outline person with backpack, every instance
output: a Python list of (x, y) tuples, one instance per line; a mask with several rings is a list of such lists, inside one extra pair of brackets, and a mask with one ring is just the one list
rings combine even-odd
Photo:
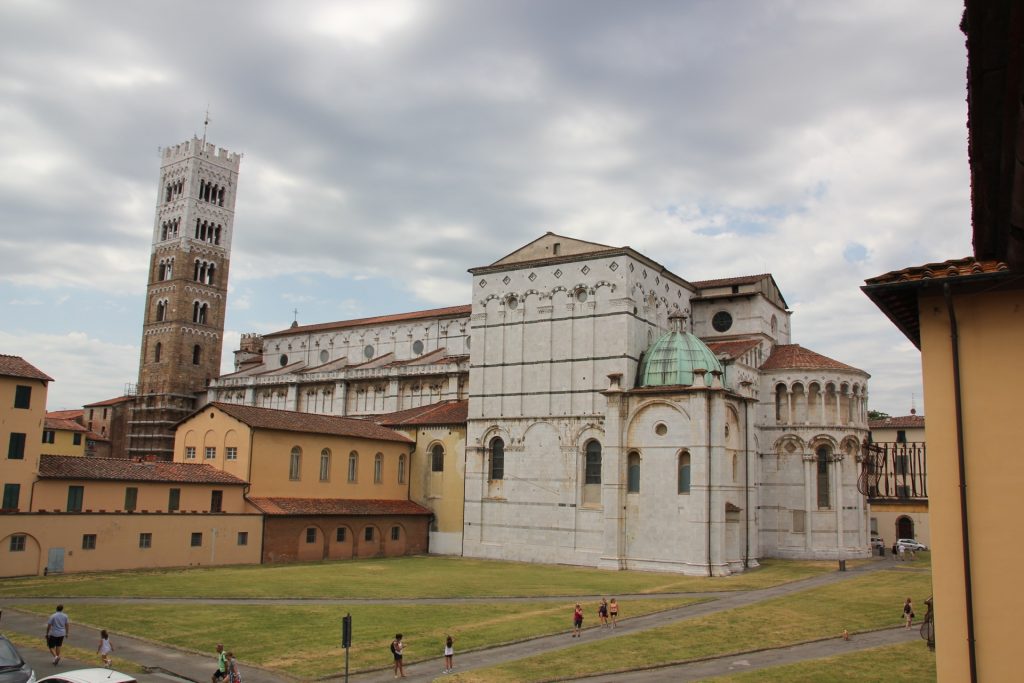
[(397, 633), (390, 647), (394, 660), (394, 668), (395, 678), (405, 677), (403, 662), (403, 652), (405, 645), (403, 638), (403, 634)]

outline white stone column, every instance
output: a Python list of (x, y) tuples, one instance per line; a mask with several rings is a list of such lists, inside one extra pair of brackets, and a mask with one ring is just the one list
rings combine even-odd
[(335, 404), (333, 414), (343, 416), (347, 415), (347, 403), (348, 383), (344, 381), (339, 381), (335, 383)]
[(285, 410), (299, 411), (298, 400), (299, 396), (297, 383), (292, 383), (288, 384), (285, 405)]
[(805, 507), (805, 550), (809, 551), (812, 547), (812, 536), (814, 511), (816, 510), (814, 494), (816, 485), (816, 463), (812, 452), (811, 457), (804, 456), (805, 494), (805, 499), (804, 503)]
[(628, 403), (621, 390), (621, 373), (609, 375), (610, 387), (604, 392), (607, 402), (605, 418), (605, 442), (602, 455), (602, 502), (604, 517), (604, 527), (602, 543), (603, 551), (598, 568), (616, 570), (625, 569), (625, 493), (626, 459), (623, 426)]

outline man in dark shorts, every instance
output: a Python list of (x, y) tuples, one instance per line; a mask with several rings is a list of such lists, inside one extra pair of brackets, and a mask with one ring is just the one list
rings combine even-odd
[(227, 683), (227, 660), (223, 644), (219, 643), (216, 646), (216, 650), (218, 654), (218, 667), (213, 674), (211, 679), (211, 683)]
[(46, 634), (47, 646), (53, 658), (53, 664), (56, 666), (61, 661), (61, 650), (64, 639), (69, 636), (70, 626), (70, 620), (63, 611), (63, 605), (61, 604), (56, 606), (56, 610), (47, 620)]

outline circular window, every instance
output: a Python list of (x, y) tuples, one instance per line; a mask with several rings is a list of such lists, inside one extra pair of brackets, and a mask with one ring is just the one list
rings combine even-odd
[(582, 288), (576, 291), (575, 297), (578, 302), (586, 302), (588, 298), (588, 294), (586, 289)]
[(374, 347), (371, 345), (366, 345), (364, 348), (364, 356), (368, 359), (373, 358), (375, 351)]
[(507, 305), (509, 309), (514, 310), (518, 307), (518, 300), (514, 297), (510, 297), (507, 301)]
[(422, 341), (416, 340), (413, 344), (412, 348), (414, 353), (418, 355), (422, 354), (424, 349), (424, 345)]
[(662, 436), (666, 435), (668, 430), (667, 431), (667, 426), (663, 423), (658, 422), (655, 426), (654, 430), (657, 435)]
[(280, 365), (283, 367), (287, 365), (288, 361), (288, 357), (285, 353), (280, 356)]
[(326, 363), (329, 359), (329, 352), (326, 350), (321, 350), (320, 355), (320, 359), (321, 363)]
[(715, 330), (719, 332), (725, 332), (731, 328), (733, 321), (731, 314), (726, 311), (719, 311), (713, 316), (712, 325)]

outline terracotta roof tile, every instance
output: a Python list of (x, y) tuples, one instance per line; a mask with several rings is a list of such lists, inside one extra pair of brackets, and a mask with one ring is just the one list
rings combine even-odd
[(51, 417), (49, 412), (44, 419), (44, 429), (51, 430), (61, 430), (86, 433), (89, 430), (72, 419), (63, 419)]
[(371, 499), (367, 500), (347, 499), (258, 497), (257, 497), (246, 499), (259, 510), (268, 515), (356, 515), (360, 516), (399, 515), (415, 515), (419, 516), (432, 515), (432, 511), (425, 507), (409, 500), (393, 500)]
[(867, 374), (862, 370), (835, 360), (805, 348), (798, 344), (776, 345), (768, 358), (761, 366), (760, 370), (791, 369), (803, 368), (814, 369), (830, 369), (852, 371)]
[(899, 416), (873, 420), (869, 420), (869, 428), (874, 429), (897, 428), (901, 429), (908, 428), (925, 428), (925, 417), (922, 415), (916, 415)]
[(20, 377), (30, 379), (37, 379), (47, 381), (53, 381), (53, 379), (26, 361), (22, 358), (18, 356), (0, 354), (0, 376)]
[(471, 311), (471, 305), (457, 306), (357, 319), (292, 327), (284, 330), (263, 335), (265, 338), (354, 327), (375, 325), (426, 318), (443, 317), (455, 317), (468, 316)]
[(76, 420), (84, 416), (84, 410), (80, 409), (74, 409), (70, 410), (47, 411), (45, 416), (48, 418), (61, 419), (67, 419)]
[(226, 403), (214, 402), (192, 413), (186, 420), (211, 408), (215, 408), (253, 428), (283, 431), (302, 432), (408, 443), (414, 442), (404, 435), (381, 426), (370, 420), (255, 407)]
[(93, 403), (87, 404), (84, 406), (85, 408), (110, 406), (133, 401), (133, 397), (129, 396), (121, 396)]
[(747, 351), (756, 347), (760, 343), (760, 339), (740, 339), (742, 340), (718, 341), (705, 341), (705, 343), (712, 352), (717, 356), (725, 355), (730, 359), (735, 359)]
[(724, 278), (712, 279), (700, 281), (692, 281), (691, 284), (698, 288), (709, 288), (734, 285), (749, 284), (771, 277), (770, 273), (759, 274)]
[(141, 462), (120, 458), (99, 458), (76, 456), (50, 455), (40, 455), (39, 479), (134, 481), (220, 484), (229, 485), (246, 485), (245, 481), (225, 472), (218, 470), (207, 464), (199, 464), (164, 462)]
[(371, 419), (382, 425), (397, 426), (434, 425), (464, 425), (468, 417), (468, 400), (449, 400), (383, 415), (376, 416)]
[(910, 267), (890, 272), (864, 281), (867, 285), (884, 284), (956, 277), (1008, 271), (1009, 267), (1005, 262), (994, 260), (978, 260), (972, 257), (968, 257), (936, 263), (932, 263), (921, 266)]

